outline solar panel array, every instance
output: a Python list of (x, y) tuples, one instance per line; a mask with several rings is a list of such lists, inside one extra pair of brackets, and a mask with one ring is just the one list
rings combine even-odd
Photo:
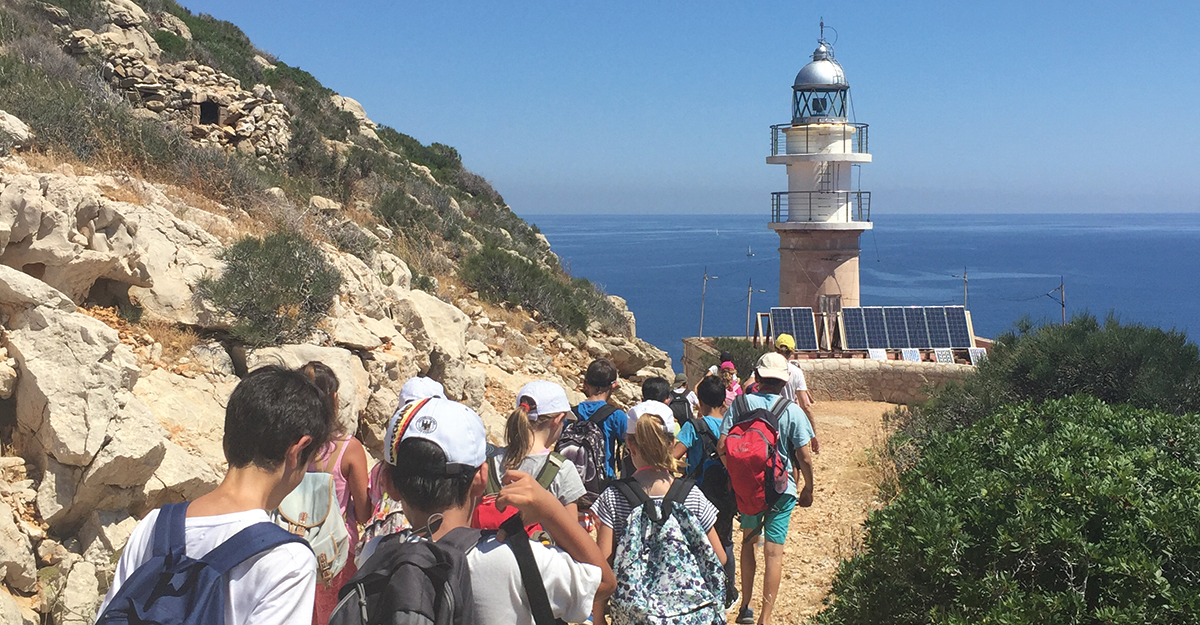
[(772, 307), (770, 313), (772, 335), (777, 337), (781, 334), (789, 334), (796, 340), (796, 350), (809, 351), (817, 351), (819, 347), (817, 338), (814, 314), (812, 307)]
[(939, 348), (958, 348), (962, 349), (974, 347), (967, 321), (965, 308), (958, 306), (935, 306), (931, 307), (849, 307), (841, 309), (841, 317), (845, 340), (843, 348), (848, 350), (889, 349), (901, 350), (908, 348), (926, 349)]

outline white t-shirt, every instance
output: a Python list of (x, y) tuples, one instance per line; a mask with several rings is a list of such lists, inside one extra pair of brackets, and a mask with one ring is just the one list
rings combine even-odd
[[(312, 625), (317, 563), (312, 551), (306, 545), (289, 543), (254, 556), (231, 570), (226, 577), (226, 595), (228, 599), (225, 614), (226, 625)], [(257, 523), (270, 521), (266, 510), (253, 510), (222, 515), (187, 518), (185, 526), (186, 554), (192, 558), (200, 558), (243, 529)], [(133, 530), (117, 565), (113, 582), (99, 610), (101, 615), (118, 590), (137, 568), (152, 557), (154, 525), (160, 510), (153, 510)]]
[(799, 391), (808, 391), (807, 386), (803, 371), (801, 368), (793, 363), (789, 362), (788, 366), (789, 374), (789, 380), (785, 386), (783, 396), (792, 401), (797, 401), (796, 394)]
[[(491, 536), (467, 553), (467, 561), (470, 566), (477, 625), (534, 625), (516, 558), (509, 547)], [(571, 623), (583, 623), (590, 616), (596, 592), (601, 581), (600, 567), (574, 561), (566, 552), (531, 540), (531, 548), (538, 563), (551, 607), (555, 617)]]

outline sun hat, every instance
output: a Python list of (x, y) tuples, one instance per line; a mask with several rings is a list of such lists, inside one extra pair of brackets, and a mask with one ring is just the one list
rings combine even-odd
[(666, 404), (659, 401), (651, 400), (646, 400), (635, 405), (627, 411), (627, 433), (634, 433), (636, 428), (637, 421), (640, 417), (648, 415), (654, 415), (659, 416), (662, 420), (664, 425), (663, 430), (670, 434), (675, 434), (675, 422), (673, 410)]
[[(571, 410), (571, 406), (563, 388), (552, 382), (539, 380), (530, 382), (523, 386), (517, 394), (516, 407), (519, 408), (524, 404), (527, 408), (529, 419), (533, 421), (544, 415), (567, 413), (569, 418), (573, 418), (574, 414)], [(532, 400), (525, 403), (525, 399)]]
[(405, 382), (400, 391), (400, 407), (405, 406), (412, 402), (430, 397), (446, 398), (444, 388), (442, 384), (428, 377), (413, 377)]
[(773, 379), (787, 382), (790, 377), (787, 358), (782, 355), (774, 352), (765, 354), (758, 360), (755, 368), (755, 372), (758, 377), (765, 379)]
[(676, 388), (687, 384), (687, 376), (683, 373), (679, 373), (674, 377), (673, 386)]
[(720, 370), (736, 370), (736, 367), (731, 361), (727, 360), (720, 364)]
[(397, 411), (390, 420), (385, 437), (385, 461), (395, 467), (400, 443), (413, 438), (420, 438), (432, 442), (442, 449), (446, 457), (446, 474), (455, 474), (477, 470), (486, 460), (486, 435), (481, 417), (470, 408), (460, 403), (443, 398), (428, 397), (409, 404)]
[(789, 350), (794, 352), (796, 344), (794, 338), (789, 334), (784, 333), (777, 336), (774, 345), (776, 348)]

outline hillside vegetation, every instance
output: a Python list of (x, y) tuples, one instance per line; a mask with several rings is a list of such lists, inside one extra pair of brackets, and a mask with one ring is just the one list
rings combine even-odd
[[(140, 177), (187, 188), (245, 215), (258, 225), (248, 228), (254, 236), (277, 231), (295, 232), (313, 242), (327, 242), (367, 259), (376, 250), (387, 250), (408, 262), (415, 286), (437, 292), (440, 278), (460, 281), (497, 302), (536, 310), (547, 323), (568, 334), (586, 331), (591, 323), (616, 334), (626, 325), (622, 314), (592, 283), (567, 276), (537, 229), (516, 216), (486, 179), (466, 169), (456, 149), (440, 143), (425, 144), (397, 130), (365, 121), (336, 103), (335, 94), (311, 74), (258, 50), (236, 25), (190, 11), (173, 0), (136, 0), (147, 15), (170, 15), (186, 26), (190, 39), (149, 23), (143, 25), (161, 52), (159, 63), (198, 62), (237, 80), (243, 89), (267, 87), (290, 114), (290, 141), (279, 159), (197, 145), (184, 128), (155, 119), (110, 88), (111, 64), (95, 54), (66, 54), (63, 49), (73, 30), (105, 26), (114, 4), (93, 0), (53, 0), (49, 3), (3, 0), (0, 11), (0, 108), (29, 123), (36, 136), (32, 151), (106, 170), (123, 170)], [(458, 277), (460, 266), (489, 266), (498, 251), (524, 267), (510, 266), (500, 287), (479, 270)], [(309, 197), (330, 198), (338, 210), (321, 210)]]
[(863, 547), (840, 567), (827, 608), (815, 621), (829, 625), (879, 623), (1195, 623), (1200, 612), (1200, 371), (1200, 350), (1181, 333), (1080, 315), (1065, 326), (1034, 327), (1026, 322), (998, 340), (986, 363), (971, 378), (933, 393), (929, 402), (890, 415), (899, 428), (883, 456), (900, 468), (898, 482), (882, 486), (889, 504), (869, 515)]

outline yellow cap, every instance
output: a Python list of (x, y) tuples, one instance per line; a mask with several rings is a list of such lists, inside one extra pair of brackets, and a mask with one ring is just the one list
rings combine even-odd
[(777, 336), (774, 344), (776, 348), (781, 348), (789, 350), (795, 350), (795, 339), (790, 335), (785, 333)]

